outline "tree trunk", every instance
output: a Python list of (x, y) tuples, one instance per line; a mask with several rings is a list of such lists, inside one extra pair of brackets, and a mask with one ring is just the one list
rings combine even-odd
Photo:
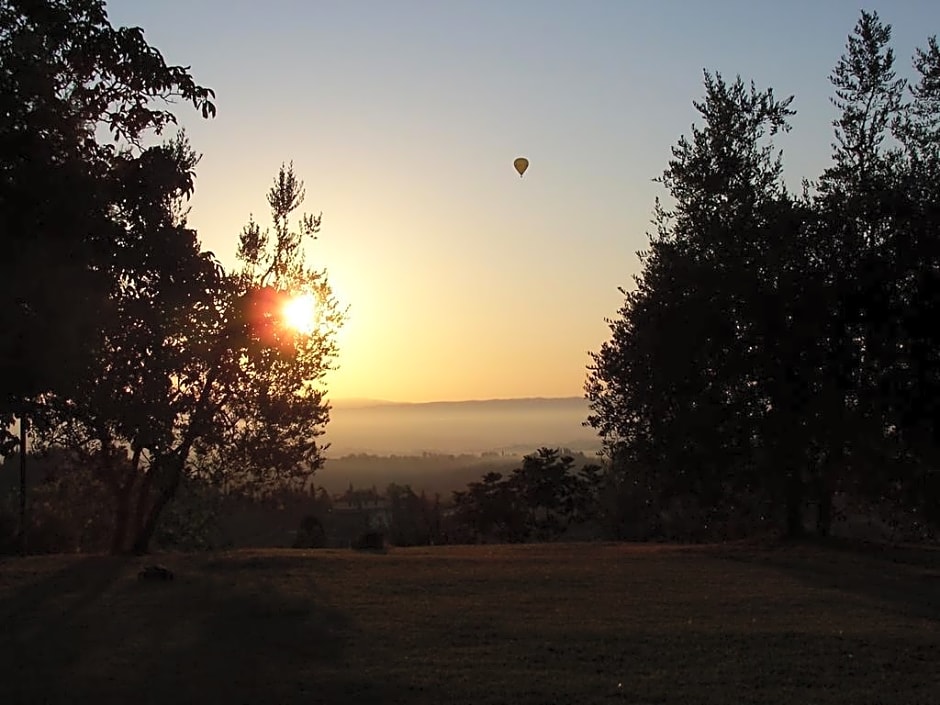
[(115, 494), (115, 520), (113, 531), (110, 551), (112, 555), (118, 555), (126, 552), (128, 531), (130, 520), (130, 493), (133, 483), (129, 483), (125, 486), (119, 487)]
[[(194, 442), (199, 435), (198, 429), (211, 419), (213, 413), (209, 411), (210, 391), (220, 371), (217, 365), (209, 373), (203, 385), (202, 392), (182, 442), (175, 450), (154, 460), (155, 464), (144, 480), (137, 512), (137, 524), (131, 550), (134, 555), (142, 555), (147, 553), (161, 514), (165, 508), (174, 497), (181, 483), (183, 471)], [(153, 485), (160, 487), (158, 494), (145, 517), (143, 510)]]
[(108, 444), (107, 439), (102, 438), (103, 475), (111, 489), (114, 502), (114, 523), (112, 532), (110, 551), (112, 555), (120, 555), (126, 553), (128, 546), (128, 539), (132, 529), (132, 503), (134, 495), (134, 489), (137, 484), (137, 475), (141, 453), (141, 448), (135, 449), (132, 458), (130, 468), (126, 469), (119, 465), (115, 468), (114, 459), (107, 450)]
[(131, 548), (131, 552), (135, 555), (142, 555), (149, 552), (149, 546), (158, 524), (160, 516), (165, 508), (174, 497), (181, 481), (183, 466), (183, 461), (172, 457), (170, 466), (166, 468), (167, 476), (166, 483), (161, 489), (135, 534)]
[(820, 537), (830, 537), (833, 515), (833, 499), (836, 482), (836, 475), (839, 471), (844, 452), (842, 447), (840, 443), (832, 450), (820, 469), (818, 506), (817, 515), (817, 532)]
[(21, 410), (19, 421), (19, 452), (20, 462), (19, 495), (19, 550), (21, 556), (26, 556), (28, 551), (28, 531), (26, 511), (26, 499), (27, 439), (27, 423), (25, 413)]
[(832, 491), (824, 491), (821, 495), (819, 499), (817, 519), (817, 532), (820, 537), (826, 538), (830, 536), (832, 520)]
[(157, 469), (152, 466), (149, 472), (142, 477), (136, 500), (136, 504), (133, 515), (133, 523), (129, 530), (135, 538), (142, 531), (147, 515), (150, 495)]
[(786, 537), (793, 539), (804, 536), (803, 513), (804, 487), (800, 467), (791, 467), (787, 480), (786, 505)]

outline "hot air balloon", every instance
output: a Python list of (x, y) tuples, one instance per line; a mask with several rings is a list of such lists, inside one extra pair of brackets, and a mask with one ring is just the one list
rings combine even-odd
[(527, 159), (523, 157), (519, 157), (514, 160), (513, 164), (516, 170), (519, 174), (521, 178), (525, 172), (528, 167), (529, 163)]

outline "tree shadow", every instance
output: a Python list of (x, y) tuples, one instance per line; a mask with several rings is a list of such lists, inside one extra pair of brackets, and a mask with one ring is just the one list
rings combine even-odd
[(88, 616), (98, 610), (103, 597), (128, 568), (128, 560), (109, 556), (89, 556), (68, 560), (61, 569), (35, 581), (28, 581), (0, 605), (0, 632), (4, 637), (0, 642), (0, 693), (9, 688), (13, 697), (0, 699), (9, 702), (27, 702), (22, 687), (27, 687), (29, 678), (51, 684), (61, 670), (70, 668), (81, 656), (81, 639), (76, 638), (88, 623)]
[[(117, 702), (230, 703), (397, 702), (395, 683), (384, 678), (379, 682), (350, 668), (345, 657), (346, 644), (357, 629), (347, 614), (323, 601), (307, 562), (277, 556), (265, 567), (264, 557), (252, 557), (237, 571), (199, 559), (172, 557), (166, 562), (177, 572), (173, 582), (137, 581), (138, 560), (98, 557), (78, 560), (51, 575), (21, 588), (0, 607), (0, 702), (84, 703)], [(281, 570), (290, 570), (295, 579), (279, 577)]]
[(777, 542), (756, 550), (746, 547), (728, 547), (717, 551), (723, 558), (769, 566), (783, 571), (812, 586), (838, 590), (876, 600), (889, 606), (899, 614), (940, 621), (940, 550), (930, 547), (904, 545), (897, 546), (839, 539), (808, 539), (795, 542)]
[[(60, 569), (37, 581), (27, 583), (0, 606), (0, 630), (12, 637), (23, 636), (29, 631), (31, 638), (48, 638), (51, 632), (61, 628), (93, 606), (116, 580), (129, 570), (129, 562), (126, 558), (107, 556), (85, 556), (71, 560)], [(48, 609), (54, 603), (56, 608)]]
[(305, 563), (304, 559), (314, 555), (321, 559), (327, 557), (329, 553), (338, 549), (282, 549), (283, 552), (267, 554), (229, 555), (221, 554), (208, 560), (205, 564), (207, 570), (217, 574), (242, 574), (248, 572), (260, 572), (265, 573), (297, 570), (301, 567), (306, 572), (311, 571), (311, 563)]

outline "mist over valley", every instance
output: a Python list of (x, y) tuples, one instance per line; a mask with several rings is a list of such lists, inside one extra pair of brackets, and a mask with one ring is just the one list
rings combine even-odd
[(376, 486), (381, 489), (390, 483), (409, 484), (417, 491), (446, 495), (489, 472), (509, 473), (521, 463), (523, 457), (541, 447), (563, 448), (593, 461), (600, 444), (593, 430), (582, 425), (588, 414), (587, 401), (579, 397), (559, 398), (530, 398), (428, 403), (398, 403), (375, 400), (339, 400), (332, 403), (331, 419), (323, 440), (330, 444), (325, 465), (317, 474), (315, 483), (331, 492), (341, 492), (351, 484), (357, 487)]
[(323, 439), (330, 444), (328, 456), (333, 458), (354, 453), (367, 453), (381, 455), (435, 453), (458, 454), (494, 451), (527, 453), (542, 445), (592, 451), (600, 447), (594, 429), (582, 425), (589, 412), (587, 401), (579, 396), (558, 398), (533, 398), (421, 403), (398, 403), (364, 400), (332, 401), (331, 419)]

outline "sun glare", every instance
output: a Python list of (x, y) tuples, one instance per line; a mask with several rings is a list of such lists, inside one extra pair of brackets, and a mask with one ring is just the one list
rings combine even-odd
[(284, 320), (287, 326), (300, 333), (309, 334), (313, 332), (316, 326), (316, 298), (311, 294), (304, 294), (291, 298), (285, 305), (283, 311)]

